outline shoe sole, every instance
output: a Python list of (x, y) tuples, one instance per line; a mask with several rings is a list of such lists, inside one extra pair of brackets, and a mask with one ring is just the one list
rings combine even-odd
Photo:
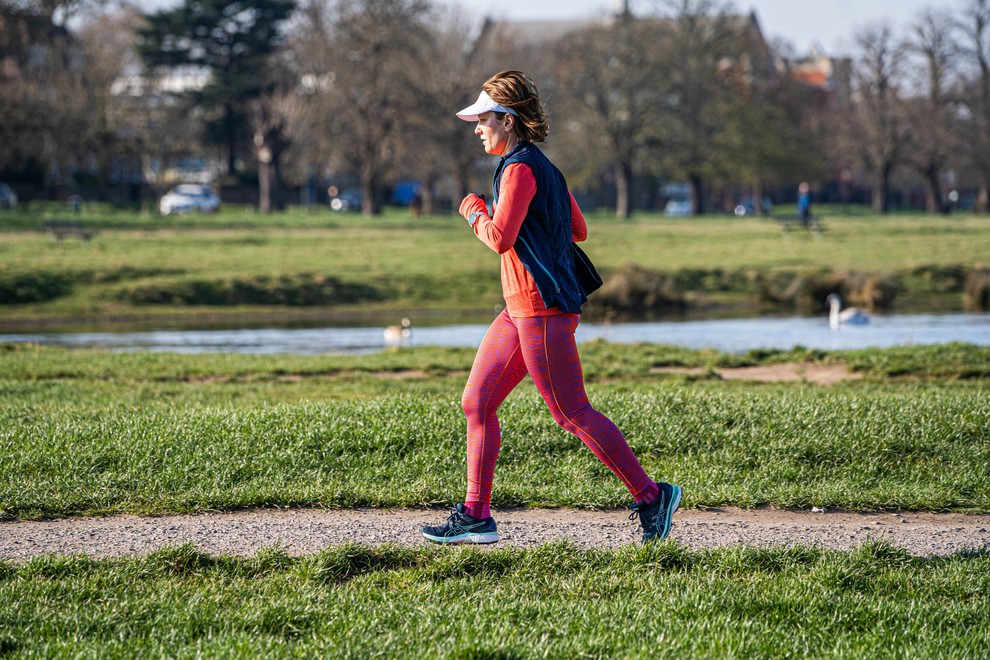
[(492, 532), (488, 533), (478, 533), (464, 534), (453, 536), (441, 537), (422, 533), (423, 537), (435, 543), (448, 544), (460, 544), (464, 543), (477, 544), (488, 544), (497, 542), (501, 539), (497, 532)]

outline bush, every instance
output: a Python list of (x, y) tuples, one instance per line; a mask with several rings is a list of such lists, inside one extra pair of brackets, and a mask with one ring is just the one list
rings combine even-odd
[(44, 271), (32, 271), (34, 272), (0, 274), (0, 304), (26, 304), (50, 301), (70, 293), (72, 289), (73, 278), (68, 273), (52, 273)]
[(120, 300), (137, 305), (158, 305), (163, 304), (228, 306), (247, 305), (311, 306), (367, 302), (380, 300), (384, 297), (377, 289), (369, 285), (343, 282), (333, 277), (309, 274), (300, 274), (274, 277), (260, 276), (248, 279), (218, 280), (185, 280), (169, 283), (148, 284), (123, 291), (120, 295)]
[(967, 274), (964, 292), (964, 309), (967, 311), (985, 311), (990, 310), (990, 269), (978, 267), (972, 270)]

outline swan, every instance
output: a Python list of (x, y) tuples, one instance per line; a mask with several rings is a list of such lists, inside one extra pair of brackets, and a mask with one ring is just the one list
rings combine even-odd
[(400, 325), (393, 325), (387, 326), (384, 330), (384, 338), (387, 343), (407, 343), (411, 337), (411, 320), (408, 318), (403, 318)]
[(869, 315), (861, 309), (854, 307), (847, 308), (843, 310), (840, 308), (842, 303), (841, 298), (838, 294), (830, 294), (825, 301), (830, 305), (829, 322), (830, 328), (836, 329), (843, 325), (860, 325), (869, 323)]

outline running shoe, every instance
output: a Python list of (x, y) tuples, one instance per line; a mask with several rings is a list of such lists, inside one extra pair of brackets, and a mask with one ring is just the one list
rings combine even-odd
[(662, 482), (658, 483), (659, 491), (658, 497), (652, 503), (636, 503), (629, 507), (633, 512), (630, 516), (630, 521), (638, 515), (644, 532), (642, 539), (643, 544), (655, 540), (664, 540), (668, 535), (671, 529), (673, 515), (678, 508), (681, 500), (682, 490), (679, 486)]
[(421, 530), (422, 535), (428, 540), (438, 543), (449, 543), (454, 544), (463, 543), (482, 544), (495, 543), (500, 539), (494, 519), (490, 517), (482, 519), (476, 519), (465, 512), (463, 503), (458, 503), (444, 524), (437, 526), (424, 526)]

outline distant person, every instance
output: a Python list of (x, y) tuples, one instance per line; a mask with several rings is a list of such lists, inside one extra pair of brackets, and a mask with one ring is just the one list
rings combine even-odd
[(811, 201), (809, 184), (806, 182), (801, 182), (799, 186), (797, 207), (799, 219), (804, 227), (808, 227), (811, 220)]
[(544, 141), (550, 128), (534, 82), (519, 71), (504, 71), (487, 80), (476, 102), (456, 114), (465, 121), (476, 122), (474, 133), (481, 137), (486, 153), (501, 156), (493, 180), (493, 209), (490, 215), (483, 198), (469, 193), (458, 209), (478, 238), (501, 257), (501, 279), (506, 308), (491, 324), (478, 350), (461, 401), (467, 420), (467, 491), (464, 503), (458, 503), (445, 523), (421, 528), (424, 537), (437, 543), (494, 543), (500, 539), (490, 508), (494, 471), (502, 444), (497, 409), (528, 373), (559, 426), (578, 436), (622, 482), (634, 498), (631, 517), (639, 516), (644, 542), (667, 537), (681, 498), (681, 487), (649, 478), (616, 424), (592, 407), (586, 393), (574, 335), (588, 291), (596, 287), (580, 283), (591, 269), (573, 243), (587, 238), (587, 224), (560, 171), (551, 163), (535, 143)]

